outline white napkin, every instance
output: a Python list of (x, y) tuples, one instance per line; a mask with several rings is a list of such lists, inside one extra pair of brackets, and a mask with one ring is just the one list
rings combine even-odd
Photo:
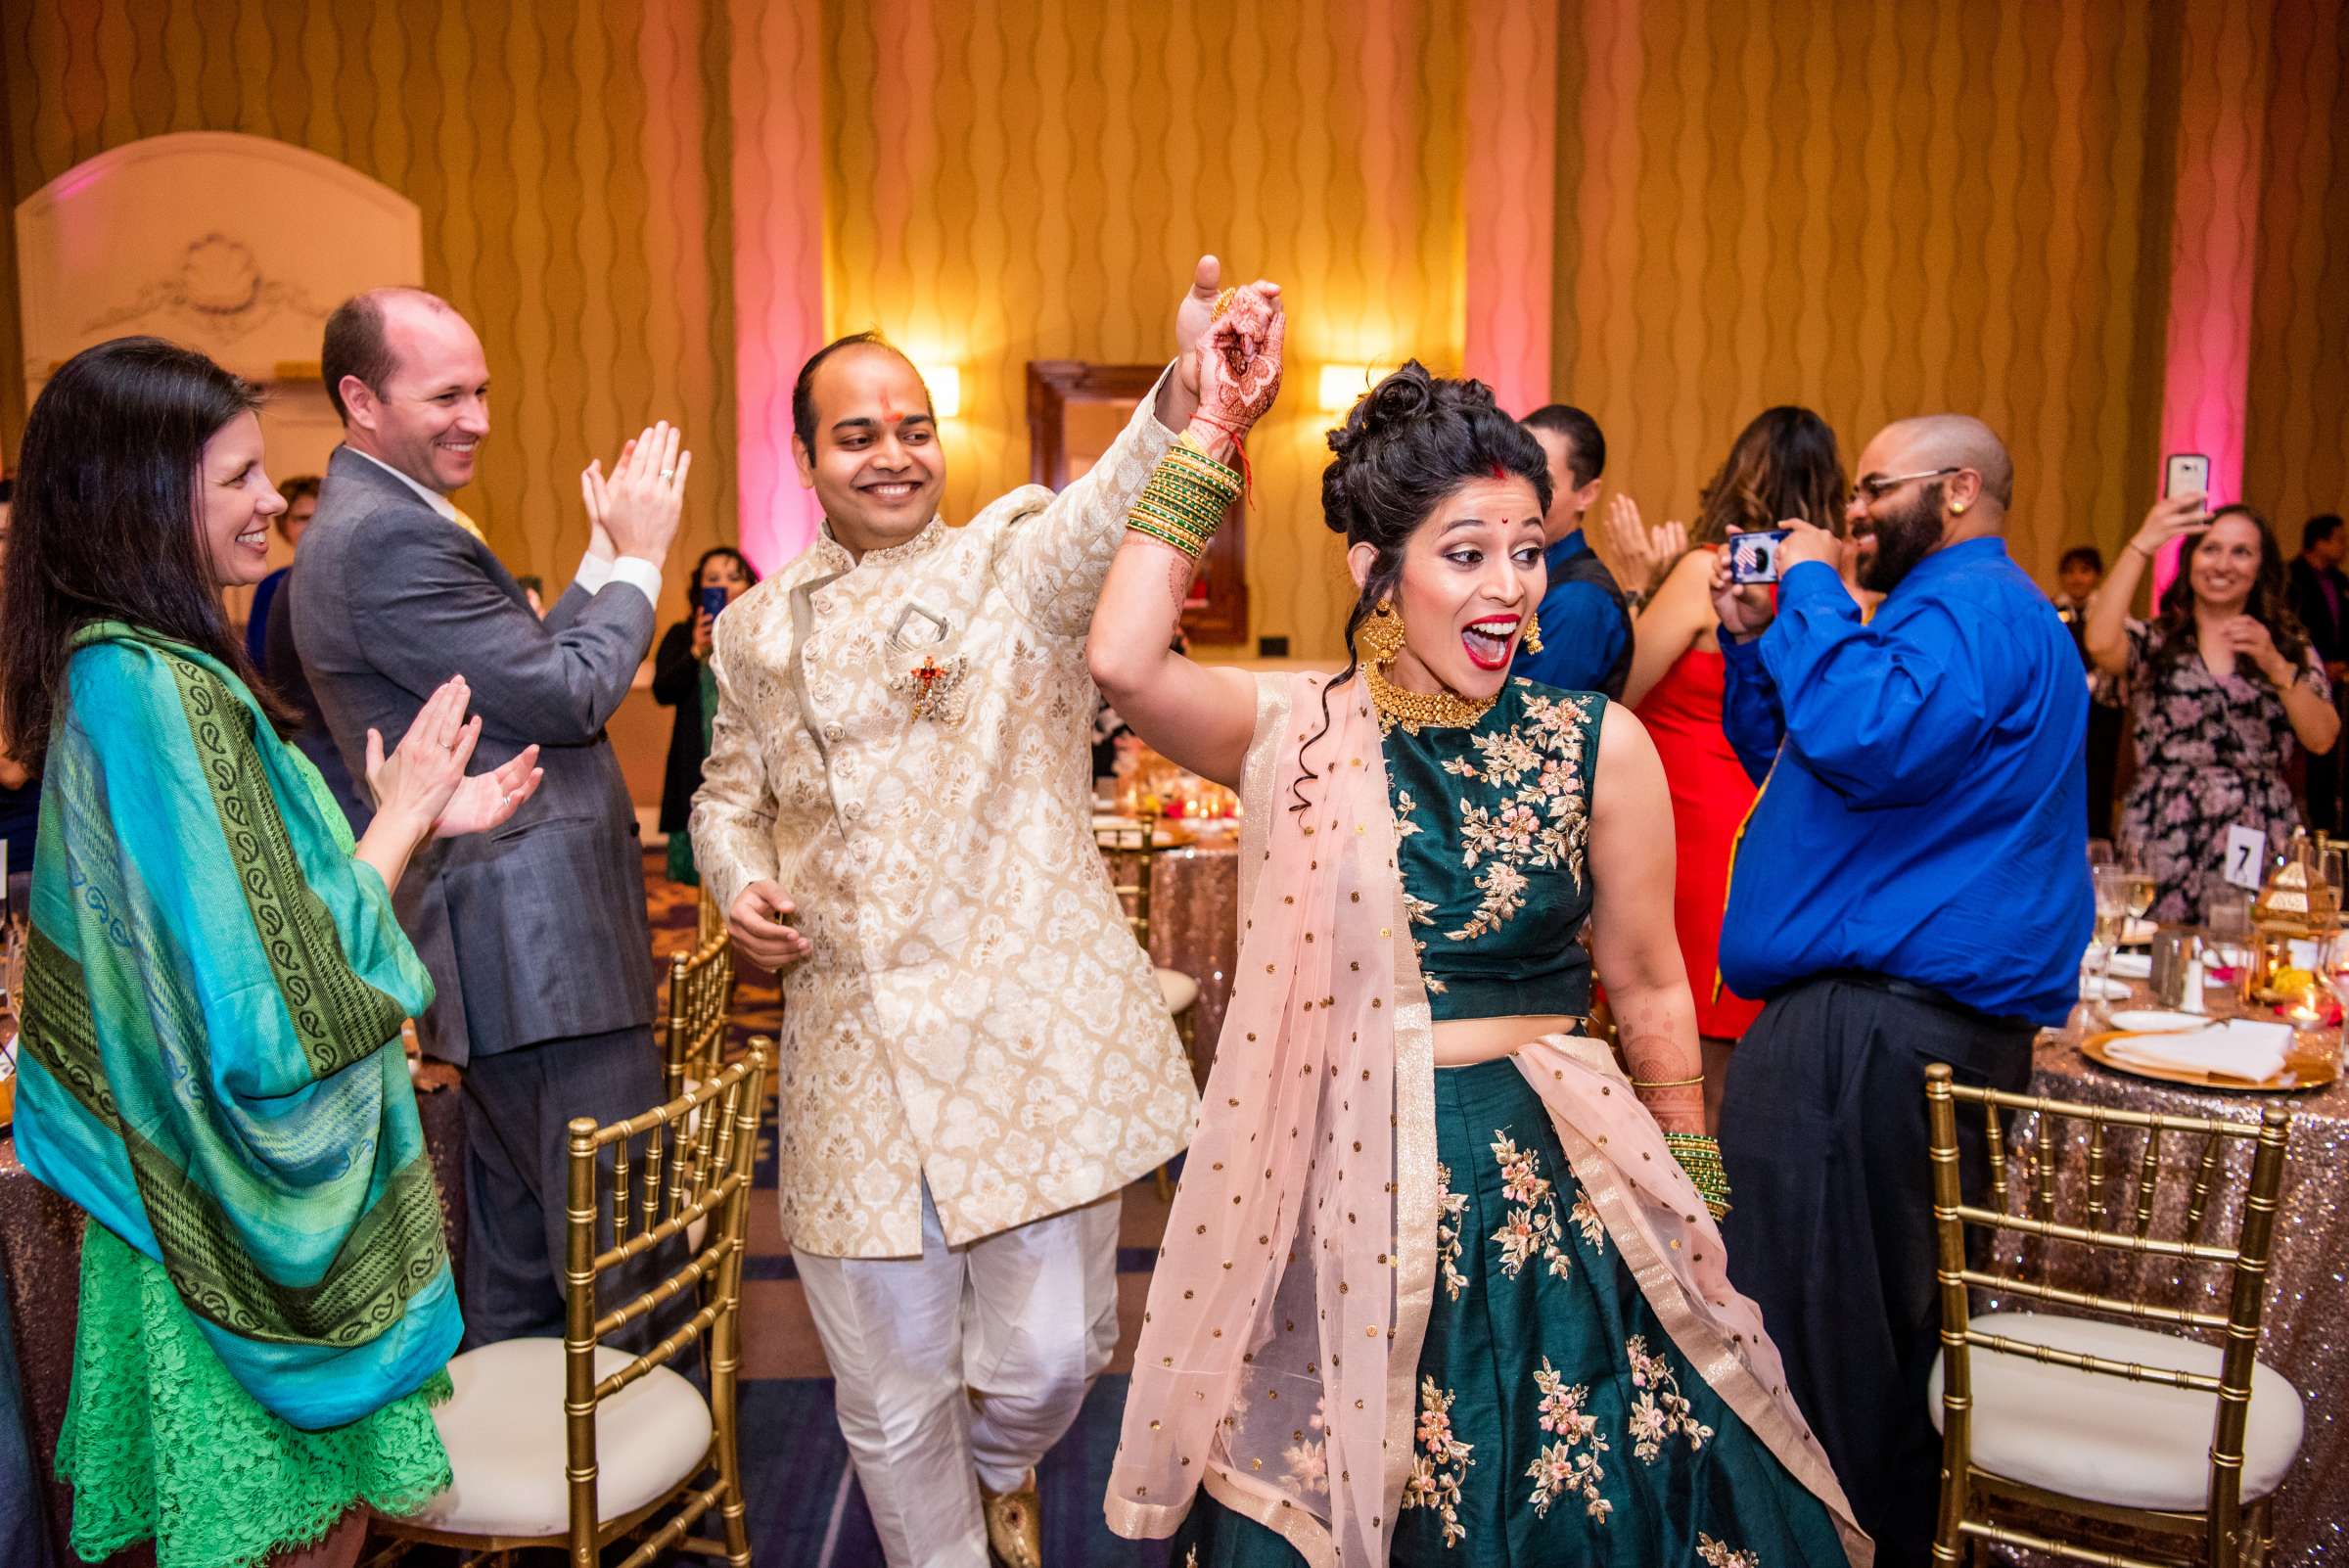
[(2294, 1036), (2290, 1025), (2237, 1019), (2191, 1033), (2119, 1037), (2105, 1043), (2107, 1054), (2132, 1064), (2197, 1071), (2255, 1083), (2274, 1078), (2281, 1072)]
[(2121, 952), (2115, 954), (2110, 961), (2107, 971), (2114, 976), (2133, 979), (2149, 979), (2151, 971), (2150, 953), (2135, 952)]

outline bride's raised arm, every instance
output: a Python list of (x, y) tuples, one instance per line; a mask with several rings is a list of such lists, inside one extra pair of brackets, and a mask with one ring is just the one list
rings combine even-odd
[(1196, 565), (1223, 512), (1240, 491), (1239, 446), (1251, 427), (1269, 409), (1280, 384), (1285, 324), (1277, 286), (1260, 282), (1232, 292), (1205, 342), (1193, 350), (1181, 373), (1199, 381), (1200, 410), (1144, 487), (1095, 610), (1086, 647), (1092, 679), (1136, 735), (1177, 764), (1217, 782), (1237, 788), (1254, 726), (1256, 702), (1253, 677), (1238, 669), (1208, 669), (1172, 650)]

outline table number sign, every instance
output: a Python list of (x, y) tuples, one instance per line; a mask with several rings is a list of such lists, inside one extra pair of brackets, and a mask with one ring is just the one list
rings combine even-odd
[(2266, 869), (2267, 842), (2265, 834), (2257, 829), (2237, 824), (2229, 826), (2224, 872), (2225, 879), (2231, 884), (2256, 894), (2261, 890)]

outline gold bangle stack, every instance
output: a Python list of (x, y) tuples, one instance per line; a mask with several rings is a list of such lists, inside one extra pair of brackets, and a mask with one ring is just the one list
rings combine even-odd
[(1178, 437), (1152, 474), (1128, 515), (1128, 530), (1162, 542), (1195, 561), (1204, 554), (1230, 505), (1242, 494), (1241, 474), (1211, 457), (1187, 431)]
[(1716, 1138), (1703, 1134), (1667, 1131), (1663, 1134), (1669, 1152), (1687, 1175), (1713, 1219), (1717, 1222), (1728, 1213), (1730, 1191)]

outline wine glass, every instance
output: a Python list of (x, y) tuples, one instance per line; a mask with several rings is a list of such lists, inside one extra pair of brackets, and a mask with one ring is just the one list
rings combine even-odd
[(2091, 868), (2116, 863), (2115, 848), (2111, 840), (2099, 838), (2087, 840), (2087, 855)]
[(2229, 889), (2209, 896), (2204, 908), (2204, 932), (2205, 979), (2230, 988), (2239, 987), (2252, 930), (2248, 896), (2239, 890)]
[(2095, 914), (2094, 949), (2097, 955), (2097, 988), (2091, 1009), (2099, 1014), (2106, 1011), (2104, 992), (2108, 990), (2110, 964), (2124, 933), (2129, 914), (2131, 877), (2124, 867), (2110, 863), (2095, 866), (2092, 873)]

